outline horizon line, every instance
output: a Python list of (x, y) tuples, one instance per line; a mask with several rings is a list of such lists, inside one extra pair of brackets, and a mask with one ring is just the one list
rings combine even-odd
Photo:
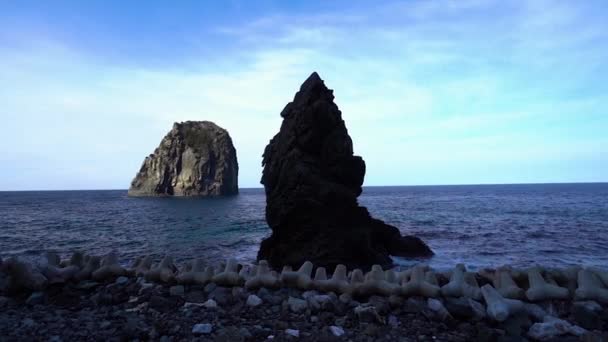
[[(454, 184), (422, 184), (400, 185), (363, 185), (362, 188), (396, 187), (427, 187), (450, 186), (488, 186), (511, 185), (552, 185), (597, 184), (608, 184), (608, 181), (592, 181), (588, 182), (545, 182), (511, 183), (476, 183)], [(5, 192), (65, 192), (88, 191), (128, 191), (128, 188), (108, 188), (104, 189), (47, 189), (39, 190), (41, 189), (21, 190), (0, 190), (0, 193)], [(260, 189), (264, 189), (263, 185), (258, 187), (239, 187), (238, 190)]]

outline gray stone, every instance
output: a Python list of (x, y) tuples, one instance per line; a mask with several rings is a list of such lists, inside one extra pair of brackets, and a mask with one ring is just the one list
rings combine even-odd
[(285, 332), (288, 336), (291, 336), (297, 338), (301, 335), (300, 334), (299, 330), (291, 329), (286, 329)]
[(10, 284), (10, 280), (8, 276), (1, 271), (0, 272), (0, 292), (5, 292), (9, 290)]
[(175, 301), (168, 298), (166, 298), (162, 296), (151, 296), (149, 302), (149, 306), (154, 309), (161, 312), (166, 312), (171, 310), (177, 307), (178, 305)]
[(417, 313), (422, 312), (422, 310), (426, 307), (426, 303), (421, 298), (415, 297), (411, 297), (406, 300), (406, 301), (403, 307), (403, 311), (407, 313)]
[(481, 342), (494, 342), (499, 340), (504, 337), (504, 332), (497, 329), (493, 329), (489, 327), (484, 323), (478, 323), (477, 330), (477, 335), (475, 340)]
[(100, 285), (98, 282), (87, 280), (83, 281), (80, 281), (75, 287), (76, 289), (87, 290), (94, 288)]
[(346, 317), (342, 317), (340, 318), (336, 318), (334, 323), (335, 323), (336, 326), (342, 326), (340, 327), (346, 326)]
[(300, 299), (292, 297), (289, 297), (287, 304), (289, 308), (289, 310), (295, 313), (300, 313), (305, 311), (308, 307), (307, 301)]
[(552, 339), (558, 336), (569, 334), (580, 337), (588, 332), (584, 329), (573, 325), (568, 322), (552, 316), (546, 316), (543, 322), (533, 324), (528, 332), (528, 336), (534, 339), (543, 341)]
[(529, 318), (527, 313), (523, 312), (518, 313), (510, 316), (504, 321), (500, 323), (500, 327), (504, 330), (507, 336), (520, 336), (525, 335), (525, 332), (530, 328), (531, 322)]
[(329, 329), (332, 334), (337, 337), (343, 336), (345, 333), (344, 329), (342, 327), (336, 326), (330, 326)]
[(209, 298), (213, 299), (220, 305), (225, 305), (230, 303), (233, 298), (232, 295), (232, 291), (230, 288), (222, 287), (218, 287), (215, 289), (210, 293), (209, 294)]
[(241, 336), (246, 339), (252, 338), (253, 336), (250, 331), (246, 328), (245, 327), (241, 327), (239, 330)]
[(392, 309), (393, 308), (398, 308), (402, 306), (405, 302), (405, 300), (403, 297), (396, 295), (392, 295), (388, 297), (388, 302)]
[(445, 303), (446, 308), (453, 317), (460, 319), (466, 320), (470, 319), (474, 317), (474, 312), (467, 298), (461, 297), (459, 298), (446, 298)]
[(30, 318), (25, 318), (27, 319), (23, 319), (22, 322), (21, 321), (23, 327), (27, 328), (31, 328), (35, 326), (36, 324), (34, 320)]
[(551, 316), (546, 316), (543, 322), (545, 323), (552, 324), (556, 326), (560, 329), (565, 329), (566, 332), (575, 336), (580, 336), (584, 335), (587, 331), (584, 329), (578, 326), (574, 325), (567, 321)]
[(176, 285), (178, 286), (174, 286), (170, 287), (169, 292), (171, 296), (182, 297), (184, 297), (185, 293), (185, 289), (183, 285)]
[(394, 328), (398, 327), (400, 323), (399, 324), (399, 319), (394, 315), (389, 315), (387, 324)]
[(140, 295), (141, 295), (148, 292), (153, 290), (155, 288), (155, 284), (151, 283), (145, 283), (145, 282), (140, 284), (140, 289), (138, 293)]
[(207, 297), (204, 292), (199, 290), (194, 290), (196, 291), (188, 291), (185, 295), (185, 299), (187, 302), (198, 303), (204, 303), (207, 299)]
[(261, 287), (257, 292), (257, 296), (263, 299), (265, 299), (265, 297), (269, 297), (273, 295), (272, 294), (268, 289)]
[(26, 301), (26, 304), (29, 305), (33, 306), (34, 305), (39, 305), (44, 304), (45, 300), (45, 296), (43, 292), (33, 292), (28, 298)]
[(528, 332), (528, 337), (541, 341), (545, 341), (567, 333), (567, 331), (554, 324), (546, 323), (536, 323), (532, 325)]
[(253, 307), (256, 307), (262, 304), (262, 299), (261, 299), (257, 296), (252, 294), (247, 298), (246, 305)]
[(128, 283), (129, 280), (130, 279), (124, 276), (119, 276), (115, 281), (116, 284), (120, 285), (124, 285)]
[(351, 295), (347, 293), (344, 293), (339, 296), (339, 301), (344, 304), (348, 304), (352, 301), (352, 297)]
[(589, 342), (604, 342), (608, 341), (608, 332), (599, 333), (597, 332), (587, 332), (579, 339), (580, 341)]
[(602, 310), (602, 306), (596, 302), (594, 301), (578, 301), (573, 303), (574, 306), (578, 306), (583, 307), (586, 309), (590, 311), (597, 312), (601, 312)]
[(354, 309), (354, 312), (357, 317), (361, 322), (376, 323), (384, 323), (384, 321), (378, 313), (375, 307), (371, 306), (359, 306)]
[(216, 309), (217, 307), (218, 306), (216, 301), (212, 299), (210, 299), (201, 305), (208, 309)]
[(275, 305), (279, 305), (283, 302), (283, 298), (281, 296), (277, 295), (273, 296), (269, 296), (265, 298), (264, 297), (260, 297), (264, 300), (268, 301), (270, 304)]
[(245, 298), (247, 294), (245, 290), (241, 287), (233, 287), (231, 293), (232, 291), (232, 296), (235, 298), (243, 299)]
[(584, 328), (591, 330), (601, 329), (602, 325), (601, 313), (602, 309), (600, 305), (593, 301), (588, 301), (584, 302), (574, 302), (572, 308), (572, 312), (575, 322), (580, 325)]
[(200, 324), (195, 324), (192, 329), (192, 333), (196, 335), (210, 334), (211, 333), (213, 329), (213, 325), (212, 324), (204, 323), (198, 323)]
[(209, 283), (204, 287), (204, 291), (207, 293), (210, 293), (214, 291), (217, 287), (218, 286), (214, 283)]
[(306, 300), (307, 300), (312, 297), (318, 295), (318, 292), (313, 290), (309, 291), (306, 291), (302, 293), (302, 298)]
[(238, 194), (238, 165), (236, 152), (231, 139), (227, 131), (211, 122), (205, 121), (196, 122), (192, 121), (188, 121), (181, 123), (175, 123), (172, 129), (162, 140), (158, 148), (150, 155), (146, 157), (139, 171), (132, 182), (128, 192), (129, 196), (205, 196), (234, 195)]
[(443, 321), (451, 319), (452, 317), (441, 301), (433, 298), (428, 298), (427, 300), (427, 304), (428, 308), (434, 312), (441, 321)]
[(308, 302), (311, 308), (315, 310), (323, 310), (327, 311), (333, 309), (334, 306), (333, 303), (332, 297), (328, 295), (315, 295), (308, 297)]
[(368, 301), (368, 305), (374, 306), (379, 314), (384, 315), (388, 313), (390, 309), (390, 306), (386, 298), (378, 296), (371, 296)]
[(548, 314), (542, 307), (537, 304), (528, 303), (524, 303), (524, 309), (528, 315), (532, 317), (535, 321), (543, 321), (544, 317), (548, 315)]
[(244, 342), (248, 337), (244, 335), (242, 329), (232, 326), (228, 326), (223, 328), (219, 327), (215, 334), (213, 341), (218, 342)]

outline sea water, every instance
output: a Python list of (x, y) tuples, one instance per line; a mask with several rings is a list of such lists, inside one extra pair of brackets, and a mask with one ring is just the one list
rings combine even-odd
[[(575, 264), (608, 267), (608, 183), (582, 184), (484, 185), (437, 186), (365, 187), (360, 202), (373, 216), (399, 228), (405, 234), (413, 234), (425, 240), (437, 255), (424, 262), (438, 268), (450, 267), (461, 262), (473, 268), (504, 265), (527, 266), (536, 264), (561, 267)], [(67, 254), (76, 249), (99, 255), (115, 250), (125, 263), (137, 256), (150, 254), (156, 257), (171, 253), (178, 261), (201, 257), (211, 264), (232, 256), (242, 262), (254, 262), (261, 239), (271, 234), (264, 217), (265, 198), (263, 189), (241, 189), (238, 196), (223, 198), (129, 198), (124, 190), (78, 191), (0, 192), (0, 257), (15, 256), (38, 260), (47, 250)], [(408, 265), (421, 261), (395, 258), (397, 264)]]

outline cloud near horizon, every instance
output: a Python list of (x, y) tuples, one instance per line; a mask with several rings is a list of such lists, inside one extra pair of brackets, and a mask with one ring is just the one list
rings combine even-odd
[[(210, 24), (186, 14), (179, 27), (160, 8), (149, 21), (134, 25), (123, 18), (117, 23), (107, 22), (109, 15), (94, 17), (86, 24), (69, 15), (84, 4), (67, 2), (57, 13), (73, 19), (70, 27), (43, 16), (41, 9), (35, 7), (9, 8), (5, 19), (0, 13), (0, 97), (3, 133), (0, 139), (0, 190), (127, 188), (145, 156), (153, 151), (174, 121), (211, 120), (230, 131), (238, 153), (241, 187), (259, 187), (262, 151), (281, 125), (279, 113), (312, 71), (317, 71), (333, 91), (354, 142), (355, 153), (364, 157), (367, 165), (366, 185), (464, 184), (497, 183), (607, 181), (608, 118), (604, 110), (607, 97), (608, 24), (603, 21), (608, 9), (600, 0), (581, 3), (566, 1), (516, 1), (512, 2), (470, 0), (392, 2), (372, 8), (360, 1), (348, 9), (307, 7), (289, 8), (270, 1), (266, 11), (251, 11), (240, 1), (208, 11), (214, 18)], [(138, 10), (123, 15), (136, 21)]]

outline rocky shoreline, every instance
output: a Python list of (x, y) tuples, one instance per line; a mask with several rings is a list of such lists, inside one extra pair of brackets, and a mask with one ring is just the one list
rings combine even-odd
[[(338, 267), (332, 277), (326, 277), (324, 268), (318, 267), (313, 278), (312, 263), (295, 272), (286, 267), (280, 274), (270, 270), (263, 261), (256, 265), (238, 265), (233, 259), (218, 267), (204, 267), (196, 262), (178, 269), (168, 257), (153, 267), (150, 259), (141, 258), (129, 269), (114, 263), (115, 257), (109, 254), (88, 277), (78, 278), (93, 258), (78, 254), (53, 266), (58, 257), (50, 255), (49, 264), (41, 268), (10, 258), (0, 265), (0, 333), (1, 341), (142, 340), (178, 341), (189, 340), (240, 341), (290, 340), (325, 341), (517, 341), (525, 340), (562, 341), (605, 341), (608, 337), (608, 308), (604, 300), (605, 286), (601, 281), (602, 271), (581, 269), (576, 272), (580, 278), (572, 298), (567, 284), (548, 286), (560, 279), (556, 270), (542, 270), (542, 279), (548, 279), (544, 291), (538, 292), (537, 269), (527, 269), (527, 286), (520, 270), (503, 269), (469, 272), (461, 265), (446, 273), (436, 273), (423, 265), (404, 271), (373, 269), (365, 275), (359, 270), (348, 272), (345, 282), (338, 281), (344, 269)], [(590, 294), (591, 288), (584, 283), (589, 274), (599, 281), (597, 291)], [(517, 289), (523, 291), (527, 288), (521, 300), (502, 297), (519, 296)], [(418, 287), (412, 287), (420, 274), (425, 274)], [(559, 288), (566, 291), (564, 298), (556, 299), (561, 296)], [(23, 269), (30, 272), (29, 284)], [(31, 282), (45, 278), (43, 283)], [(563, 269), (562, 274), (573, 273)]]

